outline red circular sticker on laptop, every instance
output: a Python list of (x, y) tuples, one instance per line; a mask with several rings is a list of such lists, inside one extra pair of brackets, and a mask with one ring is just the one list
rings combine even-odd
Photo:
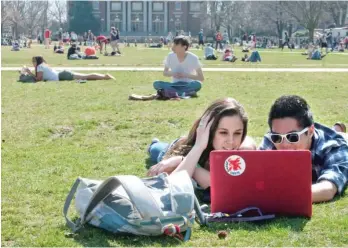
[(245, 166), (245, 161), (241, 157), (236, 155), (232, 155), (225, 160), (225, 162), (224, 166), (227, 173), (233, 176), (238, 176), (242, 174), (245, 170), (246, 164)]

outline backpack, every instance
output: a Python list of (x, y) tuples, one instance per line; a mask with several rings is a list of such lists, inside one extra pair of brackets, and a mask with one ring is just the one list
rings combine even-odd
[(29, 83), (35, 83), (36, 81), (34, 76), (33, 75), (25, 74), (21, 74), (19, 78), (18, 82)]
[(175, 98), (179, 98), (179, 97), (178, 93), (174, 90), (166, 89), (159, 89), (157, 92), (158, 98), (156, 99), (163, 100), (167, 100)]
[(177, 92), (177, 91), (170, 89), (161, 89), (157, 90), (157, 100), (168, 100), (173, 99), (184, 98), (197, 97), (197, 92), (190, 90), (192, 91), (185, 91), (183, 94), (185, 95), (179, 96), (179, 95)]
[[(75, 182), (71, 190), (66, 199), (63, 211), (67, 224), (71, 228), (73, 232), (77, 232), (87, 223), (92, 225), (116, 233), (125, 233), (139, 235), (155, 236), (164, 234), (178, 238), (185, 241), (189, 239), (191, 234), (191, 227), (194, 223), (197, 210), (199, 219), (204, 221), (203, 216), (198, 201), (195, 197), (193, 186), (190, 178), (186, 171), (183, 171), (173, 174), (169, 177), (166, 173), (150, 178), (141, 179), (135, 176), (116, 176), (110, 177), (104, 181), (94, 180), (83, 178), (78, 178)], [(76, 209), (80, 217), (73, 223), (67, 216), (68, 210), (76, 191), (75, 203)], [(185, 236), (181, 233), (186, 231)]]

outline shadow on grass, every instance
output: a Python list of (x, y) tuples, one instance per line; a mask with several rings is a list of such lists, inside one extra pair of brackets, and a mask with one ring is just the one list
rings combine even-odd
[[(80, 232), (72, 235), (67, 235), (67, 238), (72, 238), (83, 246), (86, 247), (99, 247), (122, 246), (144, 247), (149, 246), (183, 246), (182, 242), (170, 237), (164, 235), (151, 237), (147, 236), (140, 236), (128, 234), (114, 234), (92, 226), (87, 225)], [(289, 218), (281, 217), (276, 219), (258, 222), (223, 223), (211, 223), (207, 226), (200, 226), (196, 223), (195, 223), (193, 232), (198, 231), (216, 233), (221, 230), (227, 230), (231, 232), (241, 230), (252, 232), (255, 231), (270, 231), (276, 229), (285, 229), (298, 232), (302, 231), (309, 219), (303, 218)], [(68, 227), (61, 224), (60, 228), (68, 233), (69, 231)]]
[(226, 228), (232, 231), (235, 230), (258, 231), (263, 230), (280, 229), (289, 229), (292, 231), (299, 232), (303, 230), (307, 223), (311, 219), (305, 218), (294, 218), (278, 217), (272, 220), (252, 222), (239, 222), (227, 223), (229, 222), (223, 223), (209, 223), (209, 225), (205, 227), (201, 227), (205, 230), (211, 232), (215, 232), (226, 229)]
[[(73, 239), (82, 246), (87, 247), (100, 247), (123, 246), (144, 247), (153, 246), (182, 246), (182, 242), (174, 238), (162, 235), (149, 237), (150, 236), (143, 236), (128, 234), (114, 234), (92, 226), (87, 224), (82, 230), (75, 234), (70, 235), (66, 235), (67, 240), (69, 238)], [(60, 229), (69, 233), (69, 229), (66, 225), (61, 225)]]

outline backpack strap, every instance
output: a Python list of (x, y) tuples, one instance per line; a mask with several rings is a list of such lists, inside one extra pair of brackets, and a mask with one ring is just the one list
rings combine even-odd
[(77, 178), (70, 191), (67, 197), (64, 205), (63, 212), (67, 224), (73, 232), (75, 232), (79, 230), (81, 228), (80, 223), (80, 219), (77, 220), (76, 223), (72, 222), (67, 216), (68, 210), (70, 206), (72, 200), (75, 194), (77, 188), (81, 181), (81, 179), (79, 178)]
[(85, 212), (81, 218), (81, 224), (85, 223), (89, 221), (88, 216), (100, 202), (104, 200), (107, 196), (120, 186), (122, 186), (128, 195), (132, 203), (136, 207), (140, 214), (143, 218), (149, 220), (152, 216), (162, 217), (163, 213), (159, 207), (155, 200), (148, 190), (148, 189), (144, 184), (142, 180), (135, 176), (115, 176), (107, 179), (100, 185), (94, 193), (90, 200)]

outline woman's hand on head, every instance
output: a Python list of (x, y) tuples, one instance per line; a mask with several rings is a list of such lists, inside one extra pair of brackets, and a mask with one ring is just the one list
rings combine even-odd
[(155, 165), (150, 168), (147, 174), (147, 176), (155, 176), (164, 172), (168, 173), (169, 174), (175, 170), (181, 162), (182, 162), (183, 158), (182, 156), (175, 156), (161, 161)]
[(198, 126), (197, 125), (196, 134), (196, 139), (195, 146), (196, 146), (202, 150), (202, 151), (206, 149), (208, 145), (209, 140), (210, 132), (211, 127), (214, 120), (214, 118), (212, 118), (209, 122), (210, 116), (211, 115), (204, 115), (201, 119)]

